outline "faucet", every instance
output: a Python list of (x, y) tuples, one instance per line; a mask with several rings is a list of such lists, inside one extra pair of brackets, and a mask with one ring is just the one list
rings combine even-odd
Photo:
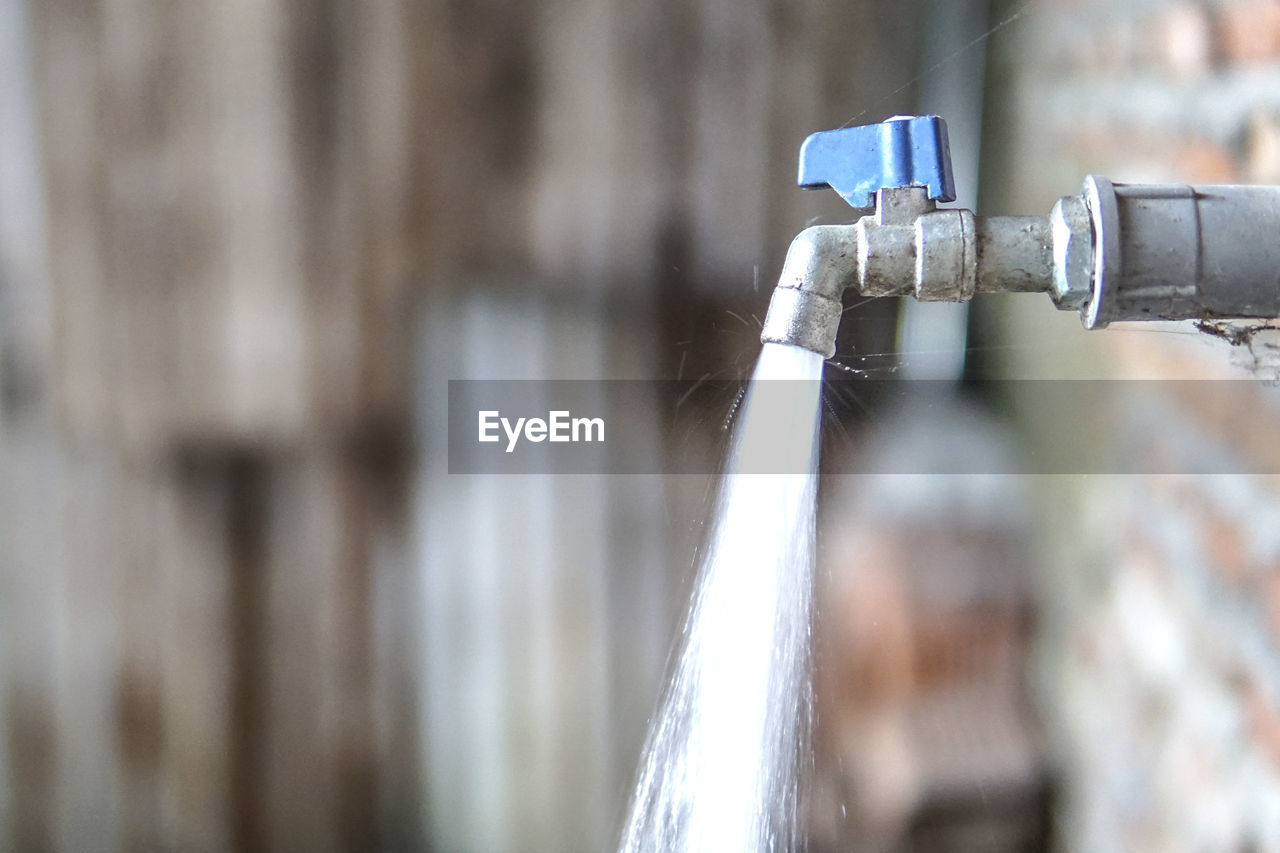
[(1125, 184), (1090, 174), (1079, 195), (1060, 198), (1047, 216), (979, 216), (966, 209), (938, 207), (956, 198), (945, 122), (937, 116), (896, 116), (878, 124), (813, 133), (800, 150), (799, 186), (835, 189), (860, 215), (852, 224), (813, 226), (802, 231), (791, 244), (763, 326), (761, 341), (789, 343), (832, 358), (846, 288), (867, 296), (909, 295), (921, 300), (964, 301), (986, 292), (1045, 292), (1060, 310), (1078, 310), (1086, 329), (1099, 329), (1114, 321), (1280, 317), (1280, 186)]

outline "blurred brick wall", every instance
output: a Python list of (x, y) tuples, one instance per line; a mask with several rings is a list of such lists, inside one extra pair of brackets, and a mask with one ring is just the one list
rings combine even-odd
[[(1042, 486), (1044, 516), (1053, 539), (1039, 587), (1043, 623), (1037, 669), (1038, 692), (1062, 789), (1057, 830), (1065, 850), (1280, 850), (1280, 482), (1274, 476), (1179, 476), (1049, 478)], [(1076, 2), (1030, 4), (994, 43), (983, 201), (986, 213), (1043, 212), (1056, 196), (1074, 193), (1089, 172), (1129, 182), (1244, 183), (1280, 182), (1280, 3), (1256, 0)], [(1277, 331), (1266, 331), (1240, 346), (1199, 333), (1189, 324), (1118, 325), (1104, 332), (1081, 333), (1074, 318), (1021, 303), (1004, 316), (1012, 338), (1039, 335), (1054, 345), (1019, 350), (1020, 372), (1156, 379), (1275, 377)], [(1252, 383), (1215, 392), (1216, 403), (1206, 406), (1170, 387), (1157, 409), (1126, 411), (1116, 445), (1176, 456), (1213, 470), (1218, 461), (1258, 471), (1275, 449), (1244, 442), (1239, 424), (1277, 416), (1273, 397)], [(1002, 17), (1017, 14), (1020, 3), (1010, 3)]]

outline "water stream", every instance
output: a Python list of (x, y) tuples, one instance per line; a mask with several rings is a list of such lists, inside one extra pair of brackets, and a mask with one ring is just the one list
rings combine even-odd
[(783, 851), (797, 848), (799, 837), (799, 770), (808, 753), (808, 733), (811, 716), (810, 635), (822, 356), (782, 344), (764, 344), (731, 444), (726, 472), (684, 630), (682, 653), (657, 715), (652, 719), (637, 788), (621, 841), (622, 851)]

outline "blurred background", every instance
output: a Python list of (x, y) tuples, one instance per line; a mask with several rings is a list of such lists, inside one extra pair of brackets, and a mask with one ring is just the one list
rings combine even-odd
[[(794, 189), (797, 145), (811, 131), (930, 111), (948, 119), (960, 202), (985, 214), (1044, 213), (1093, 171), (1121, 181), (1280, 182), (1280, 3), (1275, 0), (649, 0), (308, 0), (0, 0), (0, 849), (21, 850), (589, 851), (613, 846), (688, 591), (714, 481), (700, 476), (449, 477), (444, 459), (445, 383), (458, 378), (746, 378), (758, 349), (758, 325), (791, 237), (809, 223), (851, 218), (837, 195)], [(1280, 850), (1280, 477), (1176, 476), (824, 477), (816, 634), (818, 727), (805, 823), (811, 850)], [(833, 409), (826, 419), (829, 467), (854, 453), (925, 454), (940, 429), (994, 465), (1020, 447), (1052, 446), (1072, 424), (996, 416), (964, 387), (971, 378), (1278, 378), (1280, 330), (1233, 345), (1183, 325), (1118, 326), (1090, 334), (1042, 297), (983, 296), (971, 307), (851, 301), (835, 361), (869, 375), (954, 381), (956, 391), (865, 426)], [(1116, 445), (1188, 459), (1261, 459), (1236, 426), (1276, 415), (1245, 382), (1227, 406), (1170, 392), (1160, 407), (1117, 412)], [(681, 453), (721, 456), (723, 410), (677, 438)], [(648, 413), (626, 413), (667, 451), (670, 406), (659, 399)]]

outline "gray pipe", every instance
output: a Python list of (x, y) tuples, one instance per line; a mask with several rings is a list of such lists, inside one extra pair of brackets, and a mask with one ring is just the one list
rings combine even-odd
[(1112, 321), (1157, 319), (1268, 318), (1280, 316), (1280, 187), (1113, 184), (1105, 178), (1090, 176), (1084, 186), (1095, 234), (1091, 297), (1084, 314), (1086, 327), (1099, 328)]

